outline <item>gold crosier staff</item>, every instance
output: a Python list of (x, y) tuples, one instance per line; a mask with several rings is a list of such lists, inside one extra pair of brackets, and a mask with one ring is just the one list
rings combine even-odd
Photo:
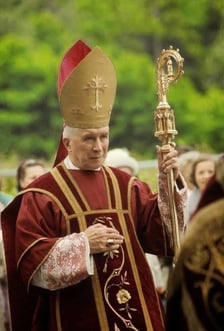
[[(177, 133), (175, 126), (175, 122), (174, 115), (173, 111), (167, 101), (167, 95), (170, 83), (177, 81), (177, 80), (183, 72), (183, 64), (184, 60), (179, 53), (179, 50), (174, 50), (172, 46), (167, 50), (162, 50), (160, 56), (157, 60), (156, 76), (157, 82), (157, 90), (159, 102), (156, 110), (154, 114), (154, 118), (155, 122), (156, 130), (154, 134), (162, 143), (161, 149), (164, 154), (169, 152), (172, 147), (172, 142), (174, 138)], [(172, 170), (167, 175), (168, 187), (169, 203), (171, 215), (171, 221), (172, 235), (175, 255), (176, 257), (179, 250), (180, 244), (180, 236), (178, 223), (175, 203), (174, 198), (174, 187), (175, 183)]]

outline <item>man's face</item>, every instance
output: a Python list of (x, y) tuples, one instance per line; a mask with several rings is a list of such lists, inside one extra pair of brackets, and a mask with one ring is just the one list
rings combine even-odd
[(73, 164), (77, 167), (83, 170), (93, 170), (99, 168), (104, 162), (107, 153), (109, 142), (109, 126), (101, 128), (95, 129), (76, 129), (74, 135), (70, 138), (64, 138), (63, 140), (66, 147), (68, 151), (69, 156)]

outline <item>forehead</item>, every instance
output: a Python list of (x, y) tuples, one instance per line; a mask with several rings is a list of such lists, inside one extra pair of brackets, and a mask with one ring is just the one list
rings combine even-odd
[(95, 136), (103, 134), (108, 134), (109, 132), (109, 128), (108, 126), (106, 127), (94, 129), (79, 129), (79, 132), (81, 136), (91, 135), (95, 135)]
[(27, 177), (28, 176), (35, 175), (39, 175), (45, 173), (45, 170), (43, 166), (39, 165), (33, 165), (28, 167), (27, 167), (25, 171)]
[(197, 170), (201, 169), (199, 170), (206, 168), (206, 169), (209, 168), (214, 168), (215, 166), (215, 162), (212, 160), (203, 160), (199, 162), (198, 162), (196, 166), (196, 167)]

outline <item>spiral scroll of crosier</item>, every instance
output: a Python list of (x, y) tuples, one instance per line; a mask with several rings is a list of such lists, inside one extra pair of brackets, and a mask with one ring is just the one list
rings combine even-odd
[[(157, 61), (156, 73), (158, 98), (159, 102), (156, 110), (154, 116), (156, 130), (154, 134), (161, 142), (162, 146), (161, 147), (164, 154), (170, 151), (172, 147), (172, 143), (177, 132), (175, 125), (174, 113), (167, 101), (167, 95), (169, 88), (169, 84), (177, 81), (179, 77), (183, 74), (183, 64), (184, 60), (181, 56), (178, 49), (174, 50), (172, 46), (167, 50), (162, 50), (162, 51)], [(172, 234), (175, 256), (176, 257), (179, 250), (180, 242), (180, 236), (178, 223), (175, 203), (174, 200), (174, 188), (175, 182), (173, 177), (173, 173), (172, 171), (167, 174), (168, 186), (169, 201), (171, 214), (171, 220)]]

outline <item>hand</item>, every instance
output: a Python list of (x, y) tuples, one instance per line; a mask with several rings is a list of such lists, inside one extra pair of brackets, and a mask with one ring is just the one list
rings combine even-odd
[(103, 253), (109, 250), (113, 250), (118, 249), (123, 242), (124, 240), (123, 236), (119, 234), (119, 233), (116, 229), (100, 224), (95, 224), (90, 226), (84, 231), (84, 232), (89, 242), (91, 255), (92, 254), (101, 253)]
[(173, 173), (175, 181), (177, 179), (179, 175), (178, 160), (178, 152), (175, 150), (173, 145), (170, 145), (170, 151), (169, 151), (166, 153), (163, 152), (161, 147), (160, 146), (156, 146), (157, 150), (158, 162), (159, 171), (166, 174), (169, 173), (173, 168)]

